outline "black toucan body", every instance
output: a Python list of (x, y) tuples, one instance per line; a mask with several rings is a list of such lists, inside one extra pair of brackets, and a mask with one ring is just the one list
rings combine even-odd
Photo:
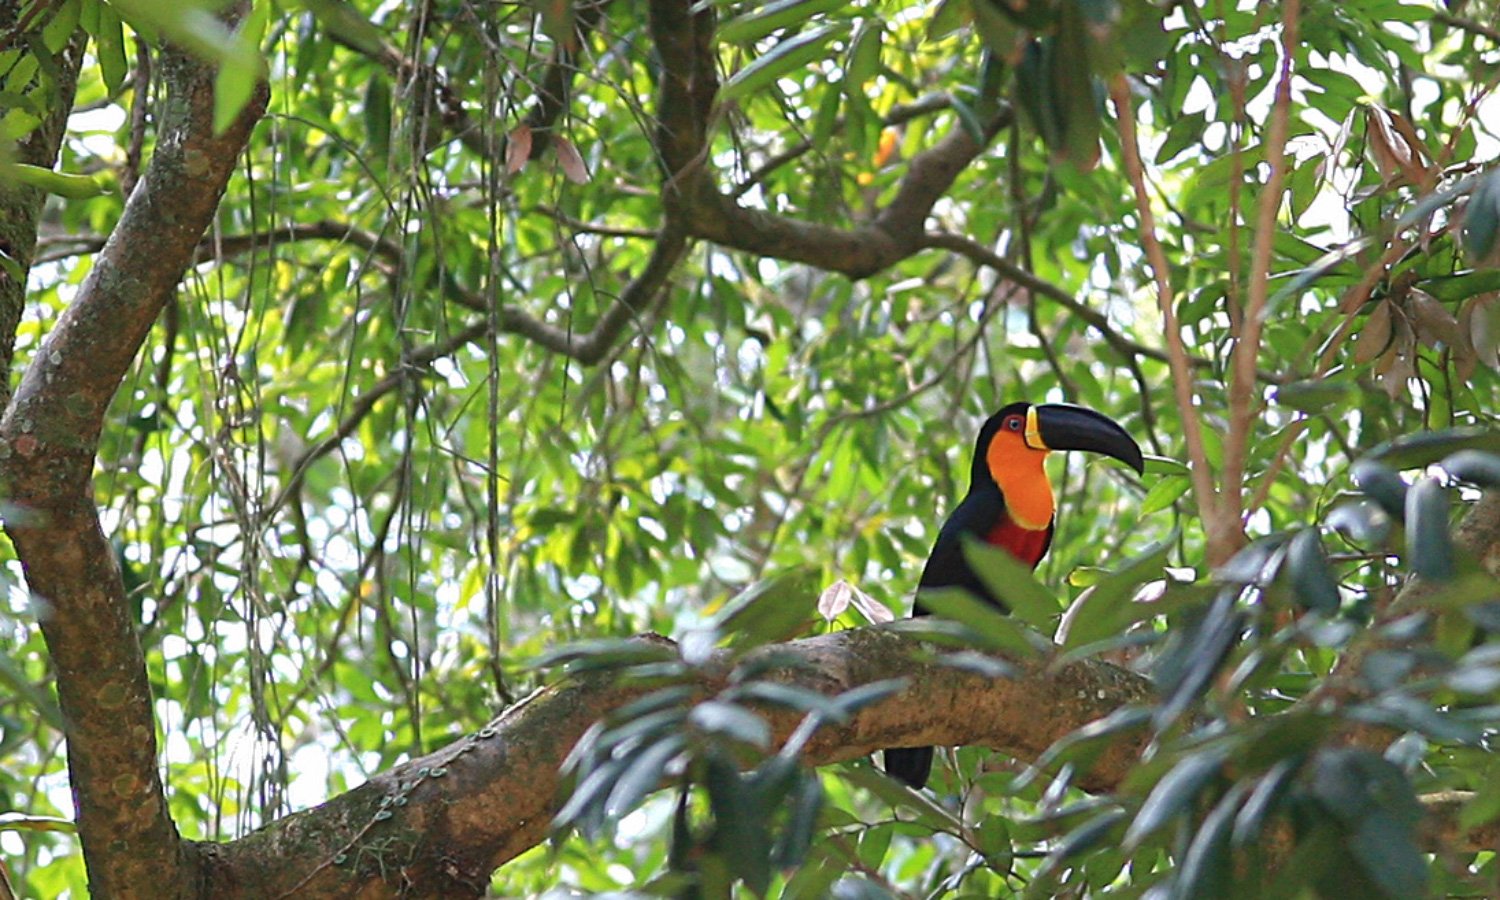
[[(913, 615), (923, 615), (922, 590), (958, 586), (1006, 611), (1009, 607), (1003, 596), (998, 596), (978, 578), (964, 557), (963, 544), (968, 536), (1006, 550), (1019, 560), (1035, 569), (1049, 548), (1053, 533), (1054, 497), (1043, 463), (1049, 450), (1085, 450), (1112, 456), (1142, 473), (1142, 450), (1123, 428), (1103, 414), (1075, 405), (1017, 403), (1005, 406), (984, 422), (975, 446), (969, 492), (941, 528), (920, 579)], [(934, 747), (909, 747), (884, 750), (884, 770), (917, 789), (925, 785), (930, 773)]]

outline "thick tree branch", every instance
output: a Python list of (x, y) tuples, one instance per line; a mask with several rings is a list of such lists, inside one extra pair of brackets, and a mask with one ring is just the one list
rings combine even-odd
[(663, 62), (658, 104), (657, 148), (669, 177), (665, 199), (692, 236), (754, 254), (803, 263), (856, 278), (870, 276), (924, 249), (926, 221), (934, 204), (950, 189), (955, 179), (1010, 119), (1008, 108), (990, 115), (980, 142), (962, 124), (910, 161), (892, 200), (869, 223), (850, 229), (833, 228), (738, 205), (737, 194), (720, 192), (707, 168), (708, 140), (718, 83), (713, 52), (713, 7), (684, 0), (655, 0), (650, 4), (652, 37)]
[[(11, 370), (17, 329), (24, 310), (26, 276), (34, 262), (38, 226), (46, 194), (39, 189), (0, 179), (0, 261), (7, 265), (0, 265), (0, 410), (10, 401)], [(15, 145), (15, 162), (51, 169), (55, 163), (76, 89), (78, 71), (86, 40), (79, 34), (50, 61), (60, 79), (49, 87), (55, 94), (46, 105), (46, 113), (36, 127)], [(14, 27), (13, 37), (19, 38), (26, 25), (10, 21), (17, 8), (12, 7), (7, 11), (0, 11), (0, 30)], [(31, 17), (44, 10), (40, 3), (26, 11)], [(50, 89), (43, 85), (32, 89), (38, 93)]]
[(169, 89), (156, 151), (86, 282), (37, 351), (0, 423), (0, 453), (8, 495), (6, 522), (33, 594), (46, 606), (40, 622), (57, 675), (59, 699), (65, 719), (70, 773), (90, 886), (95, 897), (168, 897), (191, 891), (192, 872), (184, 870), (180, 842), (163, 796), (147, 672), (114, 554), (101, 529), (92, 493), (92, 466), (106, 408), (162, 307), (172, 299), (264, 103), (263, 91), (223, 134), (213, 133), (213, 68), (174, 52), (163, 53), (163, 78)]
[[(532, 695), (475, 735), (390, 772), (315, 809), (286, 818), (230, 845), (199, 847), (215, 857), (208, 893), (217, 898), (279, 897), (293, 891), (300, 897), (389, 896), (402, 889), (408, 897), (480, 897), (492, 870), (544, 839), (561, 798), (558, 770), (564, 757), (587, 727), (610, 711), (640, 694), (641, 688), (619, 686), (608, 673), (572, 679)], [(921, 645), (910, 637), (883, 629), (857, 629), (765, 648), (787, 657), (779, 679), (829, 695), (894, 677), (910, 678), (910, 688), (840, 724), (823, 727), (808, 745), (804, 759), (815, 765), (860, 758), (884, 746), (907, 744), (986, 744), (1027, 760), (1035, 759), (1058, 738), (1124, 704), (1145, 699), (1150, 689), (1142, 677), (1094, 659), (1051, 670), (1035, 665), (1015, 679), (995, 679), (915, 657)], [(1103, 789), (1118, 783), (1139, 755), (1138, 742), (1121, 741), (1078, 779), (1084, 787)], [(771, 709), (764, 711), (779, 744), (804, 718), (798, 711)], [(723, 674), (705, 674), (699, 686), (704, 698), (724, 687)], [(280, 863), (271, 871), (263, 863), (272, 857)]]
[[(493, 870), (543, 840), (562, 799), (559, 769), (564, 757), (588, 727), (648, 689), (619, 683), (612, 673), (592, 673), (536, 692), (475, 734), (389, 772), (314, 809), (290, 816), (232, 844), (197, 846), (208, 857), (205, 893), (216, 898), (311, 897), (481, 897)], [(895, 677), (907, 679), (908, 688), (841, 723), (824, 725), (805, 748), (805, 763), (823, 765), (861, 758), (886, 745), (986, 745), (1031, 762), (1061, 737), (1124, 706), (1149, 700), (1152, 688), (1144, 677), (1095, 659), (1060, 666), (1023, 665), (1015, 678), (995, 678), (926, 660), (916, 639), (885, 628), (864, 628), (766, 647), (781, 659), (778, 680), (830, 696)], [(1138, 761), (1147, 735), (1122, 736), (1074, 781), (1089, 791), (1116, 789)], [(1462, 833), (1453, 819), (1462, 797), (1435, 803), (1423, 835), (1450, 848), (1477, 846), (1494, 828)], [(782, 709), (764, 709), (775, 743), (781, 744), (803, 720), (803, 713)], [(696, 695), (702, 700), (726, 687), (723, 658), (703, 668)]]

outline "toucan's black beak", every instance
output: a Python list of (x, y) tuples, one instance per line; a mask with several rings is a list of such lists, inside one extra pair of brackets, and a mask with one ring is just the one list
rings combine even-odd
[(1034, 449), (1057, 450), (1079, 450), (1097, 452), (1120, 460), (1141, 474), (1144, 470), (1143, 454), (1139, 446), (1121, 426), (1113, 420), (1097, 412), (1083, 407), (1063, 404), (1043, 404), (1030, 407), (1025, 436), (1027, 445)]

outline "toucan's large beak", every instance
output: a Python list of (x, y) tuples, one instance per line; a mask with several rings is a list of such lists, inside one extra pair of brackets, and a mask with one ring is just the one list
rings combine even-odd
[(1063, 404), (1032, 405), (1028, 411), (1025, 435), (1026, 446), (1039, 450), (1080, 450), (1101, 453), (1122, 461), (1139, 473), (1143, 473), (1144, 463), (1141, 448), (1118, 423), (1099, 413), (1083, 407)]

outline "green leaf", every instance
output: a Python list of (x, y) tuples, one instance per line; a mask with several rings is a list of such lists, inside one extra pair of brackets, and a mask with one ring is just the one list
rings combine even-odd
[(1234, 820), (1246, 792), (1246, 784), (1240, 783), (1235, 785), (1223, 796), (1198, 827), (1173, 883), (1172, 898), (1224, 897), (1229, 895), (1232, 875), (1230, 848), (1230, 837)]
[(1131, 602), (1135, 594), (1144, 583), (1158, 577), (1176, 540), (1175, 531), (1173, 536), (1151, 546), (1128, 561), (1116, 571), (1098, 581), (1090, 590), (1077, 613), (1070, 617), (1070, 625), (1064, 645), (1066, 649), (1073, 650), (1121, 632), (1130, 624), (1152, 611), (1135, 609), (1137, 605)]
[(42, 30), (43, 43), (48, 53), (56, 55), (66, 46), (78, 26), (81, 12), (80, 0), (63, 0), (63, 2), (51, 4), (53, 8), (51, 17), (46, 22)]
[(1500, 454), (1500, 432), (1493, 429), (1462, 427), (1403, 436), (1377, 446), (1368, 453), (1366, 458), (1380, 462), (1395, 469), (1409, 469), (1430, 465), (1457, 451), (1468, 449)]
[(1312, 379), (1288, 383), (1277, 387), (1274, 393), (1275, 403), (1304, 412), (1316, 414), (1347, 402), (1354, 390), (1354, 386), (1348, 382), (1325, 379)]
[(866, 762), (847, 765), (840, 770), (840, 775), (846, 782), (868, 791), (889, 805), (912, 812), (917, 823), (933, 829), (960, 835), (964, 830), (963, 823), (947, 810), (935, 803), (923, 792), (913, 790), (878, 771)]
[(1190, 475), (1190, 468), (1183, 462), (1166, 457), (1149, 454), (1144, 454), (1144, 475)]
[(1492, 171), (1480, 179), (1474, 188), (1464, 212), (1464, 229), (1463, 233), (1466, 249), (1475, 261), (1485, 261), (1493, 259), (1497, 246), (1497, 239), (1500, 235), (1500, 171)]
[(1178, 115), (1170, 126), (1155, 159), (1157, 166), (1163, 166), (1192, 145), (1201, 140), (1206, 124), (1206, 117), (1203, 112)]
[(532, 669), (541, 670), (568, 665), (571, 672), (595, 669), (622, 668), (635, 665), (676, 660), (674, 648), (664, 644), (638, 639), (610, 638), (574, 642), (541, 654), (531, 664)]
[(1239, 847), (1252, 845), (1260, 839), (1265, 823), (1282, 799), (1298, 772), (1301, 762), (1301, 757), (1281, 759), (1258, 779), (1254, 788), (1237, 813), (1231, 839), (1232, 846)]
[(23, 282), (26, 274), (19, 261), (0, 247), (0, 270), (14, 282)]
[(98, 59), (102, 78), (110, 95), (118, 94), (122, 87), (128, 70), (125, 53), (123, 24), (117, 12), (109, 4), (101, 2), (97, 4), (98, 14), (98, 27), (94, 34), (96, 55)]
[(1391, 900), (1427, 896), (1428, 866), (1425, 857), (1415, 844), (1413, 829), (1400, 823), (1394, 816), (1383, 811), (1368, 816), (1359, 824), (1347, 843), (1354, 857), (1359, 861), (1370, 878)]
[(1095, 847), (1119, 831), (1128, 814), (1125, 810), (1116, 808), (1107, 810), (1072, 830), (1059, 841), (1042, 866), (1039, 875), (1047, 874), (1055, 870), (1065, 862)]
[(772, 855), (775, 865), (783, 869), (800, 865), (807, 857), (816, 836), (819, 815), (823, 808), (824, 796), (821, 782), (815, 774), (803, 773), (791, 794), (787, 807), (787, 820), (773, 848)]
[(604, 821), (603, 805), (616, 780), (630, 762), (626, 759), (619, 758), (609, 760), (588, 772), (573, 790), (567, 801), (554, 817), (554, 827), (559, 829), (574, 827), (591, 837), (597, 834), (600, 826)]
[(1472, 798), (1465, 803), (1459, 815), (1459, 826), (1462, 831), (1469, 831), (1484, 825), (1500, 817), (1500, 761), (1486, 766), (1485, 775), (1481, 780)]
[(18, 698), (28, 706), (49, 725), (60, 732), (64, 729), (64, 722), (59, 708), (51, 693), (33, 682), (26, 674), (21, 665), (7, 653), (0, 652), (0, 685), (4, 685), (12, 696)]
[(103, 172), (92, 175), (79, 175), (62, 173), (29, 164), (0, 162), (0, 178), (39, 189), (67, 199), (84, 200), (110, 193), (115, 190), (116, 182), (113, 173)]
[(728, 866), (731, 874), (743, 879), (750, 889), (763, 897), (771, 876), (770, 842), (764, 811), (745, 785), (744, 780), (734, 762), (723, 755), (717, 753), (709, 756), (705, 782), (714, 818), (713, 850)]
[(1062, 142), (1053, 148), (1054, 153), (1084, 171), (1089, 171), (1097, 164), (1100, 154), (1100, 112), (1093, 71), (1090, 61), (1090, 42), (1087, 32), (1087, 25), (1076, 2), (1063, 2), (1060, 7), (1055, 38), (1056, 46), (1052, 55), (1052, 98), (1060, 104), (1063, 123)]
[(229, 128), (253, 96), (258, 76), (258, 68), (249, 66), (222, 64), (216, 76), (215, 81), (214, 128), (216, 132), (223, 132)]
[(380, 58), (385, 45), (384, 33), (359, 11), (345, 0), (302, 0), (303, 4), (329, 33), (371, 58)]
[(1031, 567), (1021, 562), (1005, 550), (988, 544), (976, 538), (965, 537), (962, 550), (965, 559), (983, 584), (996, 596), (1006, 602), (1010, 612), (1032, 627), (1044, 633), (1051, 633), (1062, 610), (1057, 597), (1037, 580)]
[(1339, 609), (1341, 602), (1339, 587), (1328, 564), (1317, 528), (1308, 528), (1299, 532), (1288, 544), (1287, 566), (1296, 598), (1306, 608), (1331, 615)]
[(1475, 450), (1462, 450), (1443, 459), (1441, 463), (1442, 468), (1456, 479), (1487, 488), (1500, 487), (1500, 454)]
[(1185, 475), (1169, 475), (1156, 481), (1147, 492), (1141, 503), (1138, 511), (1140, 516), (1144, 517), (1168, 508), (1191, 488), (1191, 479)]
[(802, 633), (808, 628), (816, 613), (820, 571), (815, 565), (804, 565), (792, 568), (756, 583), (726, 603), (713, 620), (713, 627), (721, 634), (727, 636), (732, 646), (741, 649), (782, 641)]
[(1224, 751), (1205, 750), (1189, 754), (1179, 761), (1152, 789), (1125, 834), (1123, 842), (1127, 848), (1134, 848), (1171, 820), (1189, 811), (1199, 794), (1211, 780), (1219, 774), (1223, 766), (1225, 755)]
[(854, 38), (849, 55), (849, 61), (845, 77), (846, 85), (858, 86), (866, 84), (879, 73), (881, 49), (884, 33), (884, 24), (877, 19), (868, 21), (861, 25)]
[(1477, 295), (1500, 290), (1500, 268), (1488, 268), (1423, 279), (1415, 285), (1437, 299), (1446, 303), (1457, 303)]
[(770, 727), (763, 718), (746, 708), (733, 703), (712, 700), (696, 705), (689, 714), (687, 724), (705, 733), (720, 735), (763, 750), (769, 748), (771, 735)]
[(77, 827), (73, 821), (59, 817), (35, 815), (15, 812), (0, 813), (0, 831), (62, 832), (75, 834)]
[(390, 148), (392, 113), (392, 100), (388, 83), (384, 76), (378, 73), (369, 78), (363, 100), (363, 113), (366, 133), (376, 154), (382, 158), (388, 157)]
[(773, 50), (761, 56), (729, 78), (718, 93), (721, 102), (730, 103), (760, 92), (782, 77), (826, 56), (825, 47), (833, 38), (847, 31), (848, 23), (833, 23), (782, 42)]
[(1362, 459), (1352, 464), (1351, 473), (1356, 485), (1388, 515), (1399, 521), (1404, 519), (1408, 486), (1397, 474), (1385, 465), (1366, 459)]
[(969, 0), (940, 0), (936, 10), (929, 19), (926, 33), (928, 41), (936, 41), (959, 29), (965, 22), (965, 13), (969, 7)]
[(812, 21), (817, 17), (841, 9), (848, 4), (848, 0), (778, 0), (755, 8), (751, 11), (727, 20), (716, 29), (716, 36), (721, 43), (748, 44), (759, 40), (777, 30)]
[[(964, 643), (1023, 660), (1037, 656), (1040, 649), (1051, 644), (1045, 638), (987, 602), (980, 600), (961, 588), (943, 588), (921, 591), (921, 603), (932, 615), (958, 624), (965, 629), (960, 632), (949, 631), (949, 635), (960, 638)], [(917, 619), (896, 624), (895, 630), (915, 634), (925, 640), (929, 631), (939, 631), (943, 622), (927, 623)]]
[(1406, 511), (1407, 563), (1415, 573), (1425, 578), (1438, 582), (1452, 580), (1456, 572), (1448, 515), (1448, 493), (1435, 478), (1422, 478), (1411, 488), (1406, 497)]
[(626, 757), (628, 763), (614, 783), (603, 805), (604, 815), (609, 819), (616, 821), (635, 809), (642, 799), (661, 785), (665, 777), (666, 766), (686, 745), (686, 738), (679, 733), (670, 735)]

